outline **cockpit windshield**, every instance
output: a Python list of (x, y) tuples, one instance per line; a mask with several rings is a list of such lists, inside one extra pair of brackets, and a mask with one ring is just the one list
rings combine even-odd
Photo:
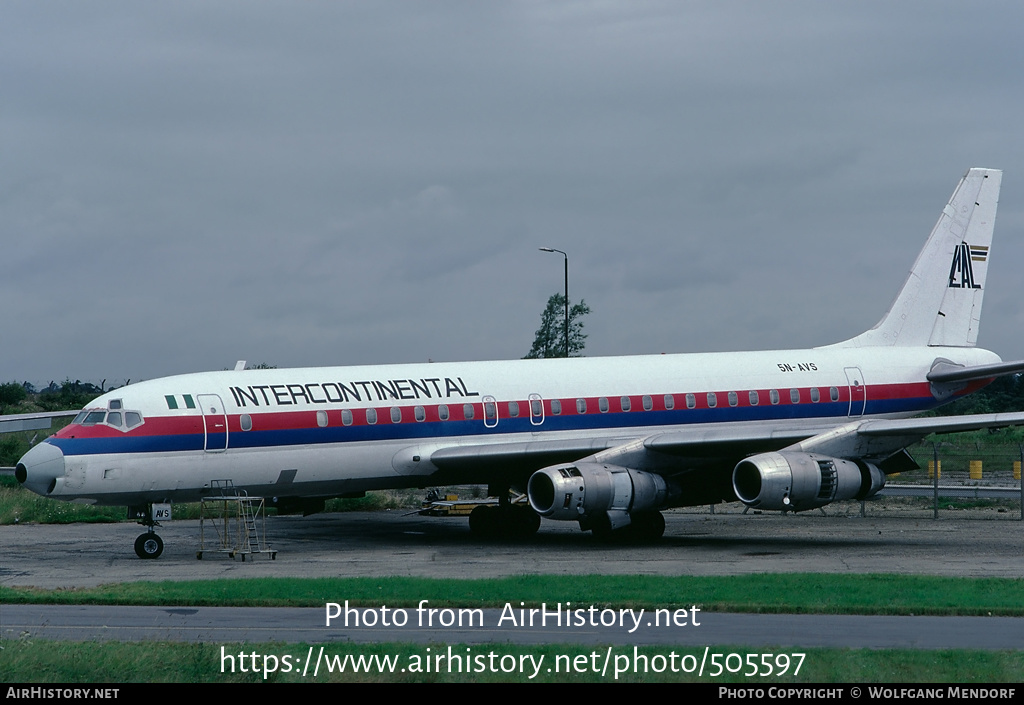
[(144, 420), (140, 412), (136, 411), (109, 411), (98, 409), (87, 409), (79, 413), (72, 423), (84, 426), (93, 426), (99, 424), (104, 424), (123, 431), (128, 431), (142, 424)]
[(103, 423), (105, 419), (106, 413), (105, 411), (88, 411), (85, 418), (81, 423), (86, 426), (94, 425), (98, 423)]

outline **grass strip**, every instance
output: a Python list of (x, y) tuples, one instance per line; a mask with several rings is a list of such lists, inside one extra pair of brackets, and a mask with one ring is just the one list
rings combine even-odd
[[(710, 647), (710, 652), (739, 672), (730, 673), (723, 668), (721, 676), (684, 672), (702, 661), (704, 649), (686, 647), (612, 647), (608, 672), (602, 677), (600, 669), (609, 647), (570, 645), (452, 644), (451, 653), (464, 659), (448, 661), (448, 644), (325, 644), (319, 675), (314, 680), (312, 666), (303, 678), (302, 670), (310, 648), (308, 644), (188, 644), (172, 642), (59, 642), (31, 639), (3, 642), (4, 679), (8, 682), (54, 683), (257, 682), (674, 682), (753, 683), (736, 664), (746, 663), (746, 654), (757, 654), (753, 661), (761, 665), (760, 654), (771, 653), (770, 663), (781, 654), (805, 653), (798, 674), (792, 675), (798, 658), (792, 656), (785, 675), (753, 678), (758, 688), (797, 682), (836, 683), (1018, 683), (1024, 680), (1024, 653), (965, 650), (905, 650), (757, 648), (737, 646)], [(239, 654), (257, 654), (259, 667), (253, 674), (251, 657), (243, 674)], [(425, 669), (428, 656), (432, 660), (430, 673)], [(314, 659), (322, 646), (313, 644)]]
[(533, 575), (471, 580), (398, 577), (374, 578), (275, 578), (199, 581), (132, 582), (89, 588), (52, 590), (0, 587), (0, 603), (228, 606), (322, 606), (327, 602), (348, 602), (354, 606), (412, 607), (427, 599), (432, 606), (493, 607), (563, 603), (652, 609), (698, 605), (702, 610), (755, 613), (917, 615), (981, 615), (1024, 616), (1024, 580), (1004, 578), (967, 578), (882, 574), (759, 574), (736, 576), (567, 576)]

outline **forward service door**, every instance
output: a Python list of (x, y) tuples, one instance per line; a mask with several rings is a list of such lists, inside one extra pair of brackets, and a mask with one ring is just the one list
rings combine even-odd
[(197, 399), (203, 416), (205, 435), (205, 452), (224, 452), (228, 446), (228, 432), (226, 411), (219, 395), (213, 394), (198, 394)]

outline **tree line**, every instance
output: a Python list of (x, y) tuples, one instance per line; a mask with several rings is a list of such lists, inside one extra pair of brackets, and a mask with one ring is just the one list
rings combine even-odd
[(40, 391), (28, 382), (21, 383), (15, 382), (0, 384), (0, 414), (27, 413), (38, 411), (60, 411), (80, 408), (96, 397), (104, 393), (103, 384), (97, 385), (79, 380), (67, 379), (61, 383), (52, 382)]

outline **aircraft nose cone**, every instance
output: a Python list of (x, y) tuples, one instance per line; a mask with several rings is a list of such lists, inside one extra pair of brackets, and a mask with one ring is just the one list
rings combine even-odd
[(58, 447), (47, 442), (42, 442), (30, 449), (18, 462), (15, 473), (16, 479), (28, 489), (41, 495), (47, 495), (53, 492), (59, 482), (65, 475), (65, 468), (64, 455)]

